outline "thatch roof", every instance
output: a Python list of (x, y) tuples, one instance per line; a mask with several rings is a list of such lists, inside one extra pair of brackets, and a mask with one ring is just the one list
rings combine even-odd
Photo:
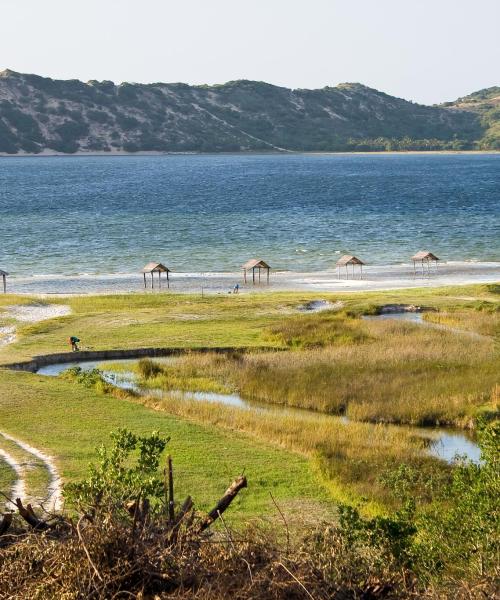
[(266, 262), (260, 259), (251, 259), (245, 263), (242, 267), (245, 270), (249, 270), (254, 268), (258, 268), (269, 269), (271, 268)]
[(153, 262), (147, 263), (141, 272), (143, 273), (164, 272), (170, 272), (172, 271), (163, 265), (164, 264)]
[(412, 260), (417, 261), (429, 260), (433, 260), (437, 261), (440, 260), (437, 256), (432, 253), (428, 251), (418, 251), (412, 258)]
[(0, 269), (0, 276), (8, 276), (9, 274), (9, 273)]
[(336, 266), (357, 265), (364, 265), (365, 263), (355, 256), (351, 255), (344, 255), (337, 261)]

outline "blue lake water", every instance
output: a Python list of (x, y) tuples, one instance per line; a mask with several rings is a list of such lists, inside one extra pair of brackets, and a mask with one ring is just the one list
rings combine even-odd
[(396, 265), (406, 261), (417, 249), (431, 249), (446, 261), (500, 261), (500, 155), (482, 155), (241, 155), (0, 158), (0, 266), (18, 278), (64, 275), (134, 273), (150, 260), (160, 260), (179, 272), (235, 272), (248, 257), (259, 256), (269, 261), (275, 269), (308, 272), (330, 269), (341, 252), (355, 253), (373, 264)]

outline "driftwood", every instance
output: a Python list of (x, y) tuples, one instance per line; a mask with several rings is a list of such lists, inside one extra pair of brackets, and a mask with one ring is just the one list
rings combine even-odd
[(4, 535), (7, 532), (10, 527), (12, 523), (12, 513), (4, 513), (0, 522), (0, 536)]
[(247, 480), (245, 476), (240, 476), (231, 484), (217, 504), (200, 523), (198, 531), (201, 532), (208, 528), (229, 506), (240, 490), (247, 487)]
[(15, 503), (18, 508), (19, 513), (22, 518), (33, 528), (37, 530), (45, 530), (49, 528), (49, 524), (43, 520), (39, 519), (34, 512), (30, 503), (25, 508), (20, 498), (17, 498)]

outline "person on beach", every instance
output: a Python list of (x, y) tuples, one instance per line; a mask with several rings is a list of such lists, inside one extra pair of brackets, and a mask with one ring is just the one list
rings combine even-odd
[(234, 286), (233, 291), (234, 294), (238, 294), (239, 292), (239, 285), (238, 283)]
[(79, 351), (78, 343), (80, 342), (80, 339), (75, 336), (71, 336), (69, 339), (72, 349), (73, 352)]

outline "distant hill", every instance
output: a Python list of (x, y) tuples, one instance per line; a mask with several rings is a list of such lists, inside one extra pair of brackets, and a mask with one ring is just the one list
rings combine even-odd
[(394, 97), (357, 83), (347, 83), (315, 90), (290, 89), (259, 82), (243, 80), (212, 86), (191, 86), (180, 83), (140, 84), (69, 80), (57, 80), (5, 70), (0, 73), (0, 152), (12, 154), (51, 151), (62, 153), (123, 151), (140, 152), (344, 151), (500, 149), (499, 112), (499, 88), (491, 88), (440, 106), (425, 106)]

